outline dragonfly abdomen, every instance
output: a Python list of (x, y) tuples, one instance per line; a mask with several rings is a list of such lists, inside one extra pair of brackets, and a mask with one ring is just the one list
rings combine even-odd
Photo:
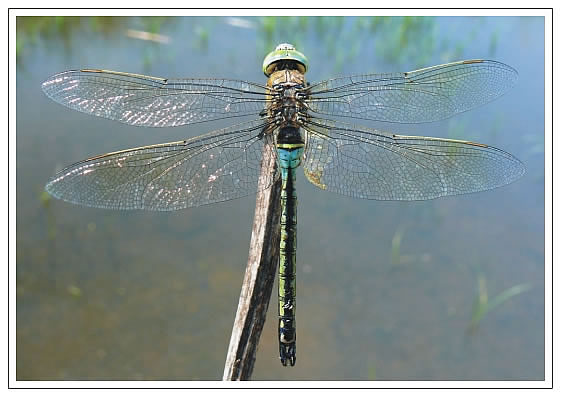
[(280, 130), (277, 140), (277, 148), (282, 181), (281, 202), (281, 226), (279, 274), (279, 349), (281, 362), (285, 367), (289, 361), (292, 367), (295, 363), (295, 343), (296, 339), (295, 318), (296, 283), (296, 239), (297, 217), (297, 199), (295, 187), (295, 170), (300, 164), (304, 147), (304, 143), (298, 129), (294, 127), (285, 127)]

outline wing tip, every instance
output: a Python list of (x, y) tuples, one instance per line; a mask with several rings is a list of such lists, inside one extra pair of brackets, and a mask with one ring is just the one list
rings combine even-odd
[(53, 187), (55, 183), (55, 178), (51, 178), (45, 185), (44, 187), (44, 191), (48, 193), (51, 196), (57, 199), (61, 199), (61, 197), (53, 188)]

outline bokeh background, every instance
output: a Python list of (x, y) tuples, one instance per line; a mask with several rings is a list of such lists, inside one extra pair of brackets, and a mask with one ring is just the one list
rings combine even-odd
[(296, 368), (282, 368), (278, 360), (276, 298), (274, 291), (253, 374), (257, 380), (537, 380), (544, 379), (544, 18), (537, 17), (17, 17), (17, 380), (219, 380), (221, 376), (247, 258), (255, 197), (171, 213), (123, 212), (86, 208), (55, 200), (44, 193), (44, 184), (59, 168), (90, 156), (126, 148), (187, 138), (227, 125), (227, 121), (168, 129), (148, 129), (131, 127), (66, 109), (43, 96), (40, 83), (55, 73), (75, 68), (100, 68), (169, 77), (221, 77), (265, 83), (260, 66), (265, 55), (279, 42), (290, 42), (309, 57), (309, 82), (350, 74), (403, 71), (461, 59), (480, 58), (495, 59), (515, 67), (519, 73), (519, 84), (498, 101), (441, 122), (418, 125), (387, 125), (363, 121), (357, 123), (398, 133), (467, 139), (500, 147), (524, 161), (528, 173), (514, 184), (488, 192), (424, 202), (381, 202), (351, 199), (316, 189), (299, 173), (298, 299), (297, 308), (298, 351)]

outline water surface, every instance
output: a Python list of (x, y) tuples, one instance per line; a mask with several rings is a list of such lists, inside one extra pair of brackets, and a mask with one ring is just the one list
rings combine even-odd
[[(357, 200), (318, 190), (298, 172), (299, 214), (297, 317), (298, 351), (296, 368), (282, 368), (278, 360), (276, 302), (274, 291), (252, 379), (369, 380), (538, 380), (544, 378), (544, 20), (535, 18), (220, 18), (156, 18), (18, 19), (17, 126), (17, 380), (134, 379), (220, 379), (247, 259), (255, 197), (171, 213), (123, 212), (81, 207), (51, 199), (43, 193), (44, 183), (61, 167), (100, 153), (188, 138), (229, 124), (219, 122), (169, 129), (137, 128), (75, 112), (54, 103), (42, 94), (40, 84), (52, 74), (74, 68), (100, 68), (169, 77), (224, 77), (265, 83), (261, 68), (262, 58), (279, 42), (291, 42), (309, 57), (309, 81), (356, 73), (403, 71), (460, 59), (481, 58), (500, 60), (519, 70), (518, 86), (495, 102), (442, 122), (419, 125), (394, 125), (359, 121), (364, 125), (400, 133), (467, 139), (497, 146), (519, 157), (527, 166), (527, 174), (516, 183), (493, 191), (423, 202), (400, 203)], [(476, 306), (519, 284), (532, 288), (505, 301), (472, 325)], [(134, 31), (152, 32), (152, 42), (135, 38)]]

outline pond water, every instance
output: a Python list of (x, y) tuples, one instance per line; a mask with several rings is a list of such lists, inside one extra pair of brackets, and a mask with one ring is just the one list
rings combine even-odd
[[(482, 58), (499, 60), (519, 70), (519, 84), (497, 101), (441, 122), (417, 125), (356, 122), (363, 125), (404, 134), (458, 138), (486, 143), (510, 152), (523, 161), (528, 171), (520, 181), (492, 191), (422, 202), (383, 202), (352, 199), (316, 189), (298, 172), (299, 211), (297, 313), (298, 351), (296, 367), (283, 369), (278, 359), (276, 291), (272, 298), (253, 373), (254, 380), (541, 380), (544, 376), (544, 19), (539, 17), (369, 18), (225, 18), (17, 18), (17, 380), (46, 380), (217, 380), (221, 377), (247, 259), (255, 197), (170, 213), (110, 211), (77, 206), (50, 198), (43, 191), (45, 183), (59, 168), (94, 155), (137, 146), (180, 140), (229, 125), (224, 121), (170, 129), (137, 128), (72, 111), (49, 100), (41, 91), (41, 83), (51, 75), (68, 69), (100, 68), (169, 77), (221, 77), (266, 83), (260, 67), (264, 56), (279, 42), (291, 42), (310, 60), (309, 82), (348, 74), (403, 71), (461, 59)], [(510, 292), (515, 293), (493, 308), (493, 304)]]

